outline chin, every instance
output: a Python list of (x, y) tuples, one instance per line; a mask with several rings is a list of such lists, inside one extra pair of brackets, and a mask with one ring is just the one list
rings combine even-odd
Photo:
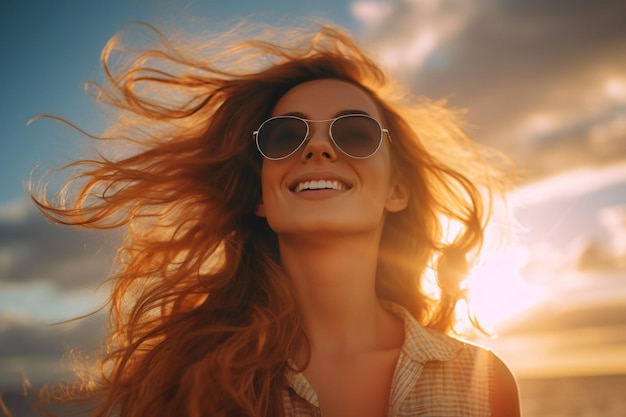
[(297, 235), (307, 236), (318, 235), (324, 237), (329, 237), (333, 235), (369, 233), (375, 231), (379, 228), (380, 223), (364, 222), (356, 222), (353, 218), (343, 221), (336, 219), (329, 220), (327, 219), (309, 219), (305, 221), (300, 220), (292, 222), (286, 222), (285, 219), (269, 223), (273, 231), (280, 236), (282, 235), (299, 236)]

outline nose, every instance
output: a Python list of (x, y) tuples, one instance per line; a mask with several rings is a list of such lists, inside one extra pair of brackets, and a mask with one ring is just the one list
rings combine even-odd
[(337, 150), (330, 137), (329, 124), (318, 125), (310, 124), (310, 128), (309, 137), (305, 144), (303, 151), (302, 149), (301, 160), (304, 161), (319, 159), (333, 161), (337, 159)]

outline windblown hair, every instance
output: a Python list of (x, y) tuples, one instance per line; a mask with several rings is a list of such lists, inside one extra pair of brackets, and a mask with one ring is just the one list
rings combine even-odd
[[(236, 30), (203, 44), (173, 43), (155, 29), (145, 25), (155, 36), (156, 46), (133, 51), (116, 36), (105, 47), (102, 57), (107, 83), (91, 85), (91, 92), (116, 112), (111, 128), (97, 139), (114, 145), (115, 156), (102, 152), (98, 158), (73, 163), (74, 174), (55, 199), (49, 199), (41, 188), (30, 192), (43, 213), (55, 222), (98, 229), (125, 227), (125, 238), (118, 254), (109, 311), (110, 329), (106, 355), (100, 363), (97, 378), (62, 394), (72, 399), (98, 400), (93, 416), (281, 416), (281, 395), (289, 359), (304, 331), (290, 282), (282, 270), (278, 257), (277, 238), (264, 219), (253, 214), (261, 196), (260, 177), (262, 159), (255, 147), (251, 133), (267, 118), (284, 92), (305, 81), (330, 78), (344, 80), (361, 87), (377, 103), (393, 139), (391, 148), (393, 169), (411, 188), (407, 209), (387, 216), (382, 236), (377, 279), (378, 296), (406, 307), (423, 326), (448, 332), (454, 323), (454, 307), (464, 295), (460, 285), (481, 246), (489, 214), (491, 193), (499, 188), (499, 181), (464, 134), (458, 113), (444, 108), (444, 103), (410, 99), (343, 31), (326, 25), (313, 32), (283, 32), (280, 42), (259, 35), (254, 41), (235, 40)], [(425, 283), (430, 273), (439, 288), (434, 294)]]

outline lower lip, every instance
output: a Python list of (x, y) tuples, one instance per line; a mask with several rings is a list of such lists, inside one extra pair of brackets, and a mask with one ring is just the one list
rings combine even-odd
[(315, 200), (326, 199), (334, 197), (343, 194), (348, 190), (321, 189), (319, 190), (309, 190), (298, 192), (293, 192), (297, 197), (308, 200)]

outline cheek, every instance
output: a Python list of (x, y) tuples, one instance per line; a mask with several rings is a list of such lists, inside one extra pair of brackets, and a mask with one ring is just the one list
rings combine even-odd
[(276, 171), (275, 170), (271, 163), (267, 161), (264, 161), (262, 165), (261, 172), (261, 183), (262, 191), (264, 192), (269, 186), (271, 182), (273, 175), (273, 171)]
[(392, 176), (391, 171), (391, 163), (390, 158), (388, 154), (381, 154), (380, 157), (372, 160), (370, 165), (364, 168), (367, 170), (367, 175), (371, 177), (371, 181), (375, 184), (377, 189), (387, 190), (390, 186)]
[(282, 180), (284, 177), (284, 169), (274, 161), (264, 162), (261, 173), (261, 193), (262, 203), (267, 204), (271, 204), (277, 192), (280, 191)]

